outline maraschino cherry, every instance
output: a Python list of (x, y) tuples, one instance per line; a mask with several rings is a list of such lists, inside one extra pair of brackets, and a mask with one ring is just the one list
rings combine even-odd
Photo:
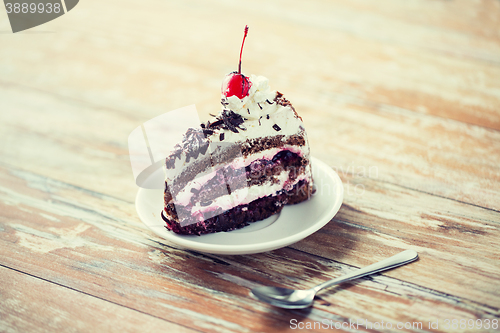
[(227, 75), (224, 80), (222, 86), (222, 94), (227, 97), (234, 96), (238, 97), (240, 99), (248, 95), (251, 85), (249, 78), (241, 74), (241, 62), (242, 52), (244, 44), (248, 31), (248, 25), (245, 28), (243, 40), (240, 52), (238, 71), (233, 72)]

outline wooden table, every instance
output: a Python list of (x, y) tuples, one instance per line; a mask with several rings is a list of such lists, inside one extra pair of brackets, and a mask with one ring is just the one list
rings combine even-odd
[[(500, 1), (433, 1), (263, 1), (242, 2), (224, 1), (84, 1), (63, 17), (25, 32), (12, 34), (5, 12), (0, 13), (0, 253), (0, 331), (5, 332), (153, 332), (222, 332), (326, 330), (435, 332), (493, 331), (500, 312)], [(136, 187), (129, 162), (127, 138), (132, 130), (153, 117), (193, 103), (203, 113), (218, 113), (222, 77), (236, 68), (244, 24), (251, 26), (243, 57), (243, 73), (263, 75), (292, 102), (304, 119), (313, 155), (337, 170), (346, 191), (340, 212), (321, 230), (294, 245), (267, 253), (237, 256), (213, 255), (178, 249), (144, 227), (135, 210)], [(417, 262), (388, 272), (341, 285), (320, 294), (312, 309), (288, 311), (271, 307), (247, 296), (253, 286), (268, 285), (306, 288), (405, 250), (414, 248), (421, 256)]]

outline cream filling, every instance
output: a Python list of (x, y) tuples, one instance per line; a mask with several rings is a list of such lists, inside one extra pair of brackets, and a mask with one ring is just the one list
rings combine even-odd
[[(216, 212), (219, 207), (225, 212), (239, 205), (247, 204), (260, 198), (272, 195), (284, 188), (286, 190), (290, 190), (300, 181), (306, 179), (310, 181), (310, 173), (305, 173), (299, 177), (292, 181), (288, 181), (289, 173), (287, 172), (281, 174), (278, 178), (278, 183), (274, 184), (266, 184), (239, 189), (230, 194), (216, 198), (209, 206), (201, 206), (199, 203), (191, 208), (191, 216), (197, 220), (193, 223), (199, 222), (214, 216), (218, 215)], [(182, 217), (179, 218), (182, 222)]]
[[(293, 152), (302, 157), (308, 153), (307, 147), (286, 145), (278, 148), (273, 148), (250, 155), (245, 158), (241, 156), (231, 162), (229, 166), (236, 170), (244, 168), (253, 162), (260, 159), (266, 159), (271, 160), (275, 155), (281, 151), (286, 150)], [(222, 165), (216, 168), (209, 169), (206, 173), (202, 174), (190, 182), (178, 193), (173, 197), (174, 204), (185, 206), (189, 205), (194, 193), (191, 192), (192, 189), (199, 191), (208, 181), (214, 177), (219, 170), (226, 167), (228, 165)], [(229, 184), (231, 189), (231, 185), (235, 188), (237, 184)]]

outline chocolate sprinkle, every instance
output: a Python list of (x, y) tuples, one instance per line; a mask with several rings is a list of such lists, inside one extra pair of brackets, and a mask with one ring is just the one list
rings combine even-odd
[(185, 152), (186, 156), (186, 162), (189, 162), (191, 158), (197, 158), (201, 154), (205, 154), (208, 149), (209, 143), (205, 136), (213, 134), (213, 131), (207, 129), (201, 128), (189, 128), (185, 134), (181, 143), (182, 144), (176, 144), (173, 151), (170, 156), (166, 158), (166, 167), (169, 169), (173, 169), (175, 166), (175, 159), (178, 158), (180, 159), (183, 152)]
[(223, 121), (225, 126), (230, 130), (235, 133), (237, 133), (239, 132), (236, 127), (237, 126), (233, 125), (232, 119), (228, 118), (229, 117), (224, 117), (224, 112), (223, 115)]
[(268, 119), (270, 119), (270, 117), (268, 113), (266, 117)]
[(203, 129), (203, 133), (207, 136), (209, 136), (213, 134), (214, 132), (213, 130), (207, 129)]
[(215, 121), (215, 122), (208, 125), (209, 128), (220, 128), (223, 123), (223, 121), (222, 120), (219, 120)]
[[(184, 153), (186, 157), (186, 162), (189, 162), (191, 158), (196, 159), (200, 154), (204, 155), (207, 152), (209, 144), (207, 137), (213, 135), (215, 129), (224, 129), (237, 133), (241, 130), (246, 130), (245, 126), (241, 126), (245, 120), (242, 116), (230, 110), (223, 110), (220, 115), (213, 124), (209, 121), (205, 124), (200, 124), (200, 127), (196, 128), (189, 128), (185, 134), (181, 143), (176, 145), (170, 156), (166, 158), (166, 167), (172, 170), (175, 166), (175, 159), (180, 157)], [(224, 140), (224, 133), (220, 133), (220, 141)]]
[(275, 131), (279, 131), (282, 129), (276, 124), (274, 124), (273, 127), (273, 129), (277, 130)]
[(262, 108), (259, 103), (257, 103), (260, 109), (262, 110)]

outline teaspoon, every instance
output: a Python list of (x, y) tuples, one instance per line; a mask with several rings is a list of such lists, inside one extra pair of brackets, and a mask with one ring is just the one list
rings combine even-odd
[(275, 287), (260, 287), (252, 289), (251, 293), (260, 300), (268, 303), (274, 306), (289, 309), (299, 309), (306, 308), (312, 305), (315, 296), (317, 292), (323, 289), (340, 283), (369, 275), (403, 265), (412, 262), (418, 258), (418, 253), (413, 250), (406, 250), (396, 255), (361, 269), (352, 272), (340, 277), (327, 281), (307, 290), (297, 290)]

